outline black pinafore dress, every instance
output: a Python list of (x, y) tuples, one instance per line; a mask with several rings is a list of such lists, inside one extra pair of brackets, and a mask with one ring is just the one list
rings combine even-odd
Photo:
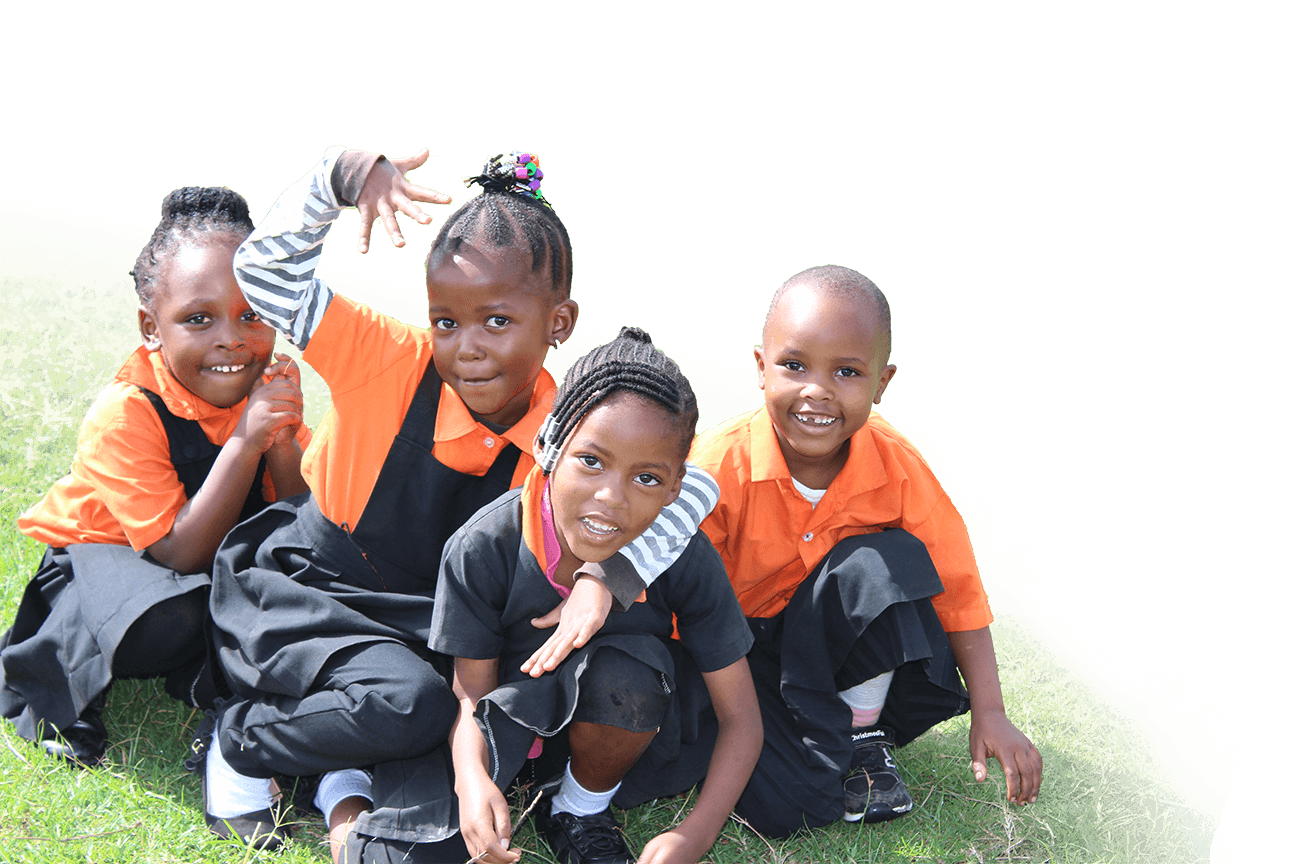
[[(0, 713), (13, 721), (20, 735), (34, 741), (50, 728), (63, 729), (75, 722), (87, 705), (112, 682), (113, 658), (131, 626), (158, 603), (194, 591), (207, 591), (211, 581), (206, 574), (181, 574), (156, 562), (146, 551), (135, 552), (129, 545), (76, 544), (63, 548), (50, 547), (25, 590), (12, 628), (0, 637)], [(149, 398), (166, 432), (171, 460), (188, 498), (192, 498), (205, 481), (221, 449), (209, 440), (198, 422), (174, 416), (157, 393), (138, 388)], [(183, 657), (166, 677), (167, 693), (197, 707), (210, 707), (220, 688), (203, 653), (196, 657)], [(261, 493), (265, 467), (263, 458), (239, 518), (244, 519), (267, 506)], [(195, 640), (206, 640), (203, 633), (195, 633)]]
[(236, 696), (254, 700), (262, 693), (303, 697), (332, 653), (354, 645), (383, 640), (403, 643), (431, 658), (427, 644), (441, 552), (448, 538), (476, 511), (508, 490), (521, 452), (511, 443), (503, 448), (484, 477), (460, 473), (439, 462), (432, 454), (442, 381), (430, 360), (358, 523), (349, 530), (324, 518), (313, 497), (271, 506), (230, 533), (215, 559), (212, 610), (221, 665)]

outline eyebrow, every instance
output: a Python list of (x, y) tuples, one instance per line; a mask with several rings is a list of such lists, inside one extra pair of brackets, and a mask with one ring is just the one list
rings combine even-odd
[[(870, 368), (870, 363), (863, 358), (852, 356), (834, 357), (830, 362), (837, 365), (846, 365), (861, 366), (865, 368)], [(782, 348), (778, 356), (800, 358), (806, 356), (806, 352), (796, 348)]]
[[(573, 445), (579, 448), (592, 451), (597, 455), (604, 456), (611, 455), (607, 449), (599, 445), (593, 439), (585, 442), (573, 441)], [(664, 463), (650, 462), (642, 462), (640, 463), (631, 463), (631, 467), (637, 470), (652, 470), (662, 473), (666, 473), (670, 471), (670, 466)]]

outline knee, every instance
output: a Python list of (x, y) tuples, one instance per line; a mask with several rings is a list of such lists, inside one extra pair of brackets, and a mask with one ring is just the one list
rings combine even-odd
[(670, 702), (670, 689), (658, 670), (618, 650), (605, 650), (596, 652), (582, 678), (574, 719), (581, 721), (622, 728), (632, 732), (654, 731), (661, 725)]

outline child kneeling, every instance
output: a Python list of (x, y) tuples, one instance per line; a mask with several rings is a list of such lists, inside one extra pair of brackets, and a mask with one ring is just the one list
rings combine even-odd
[(644, 531), (679, 491), (698, 413), (689, 382), (641, 330), (625, 329), (617, 339), (585, 356), (570, 369), (537, 441), (537, 464), (522, 486), (476, 514), (450, 541), (442, 561), (430, 646), (455, 658), (454, 690), (461, 707), (451, 735), (460, 831), (470, 853), (490, 862), (516, 862), (504, 789), (518, 776), (531, 752), (569, 748), (571, 756), (552, 801), (541, 802), (536, 825), (562, 862), (635, 861), (608, 810), (612, 800), (624, 807), (683, 791), (706, 777), (697, 804), (683, 823), (648, 842), (638, 861), (696, 861), (712, 846), (747, 780), (761, 747), (761, 721), (745, 656), (753, 641), (717, 553), (701, 533), (628, 611), (611, 613), (599, 634), (550, 673), (528, 675), (519, 668), (549, 636), (531, 623), (569, 593), (579, 564), (606, 559)]

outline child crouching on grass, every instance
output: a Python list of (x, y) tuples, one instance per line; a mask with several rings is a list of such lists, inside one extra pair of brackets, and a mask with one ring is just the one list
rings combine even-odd
[(560, 862), (612, 864), (635, 861), (608, 807), (614, 800), (624, 807), (683, 791), (706, 777), (695, 807), (682, 823), (648, 842), (639, 862), (696, 862), (713, 844), (746, 782), (761, 746), (761, 721), (745, 656), (753, 640), (714, 548), (700, 533), (630, 609), (611, 613), (599, 633), (547, 675), (531, 676), (521, 666), (550, 635), (530, 623), (571, 591), (580, 564), (605, 560), (642, 533), (679, 493), (697, 418), (696, 402), (687, 380), (642, 331), (626, 328), (617, 339), (578, 360), (568, 373), (537, 441), (536, 462), (521, 488), (482, 510), (450, 539), (443, 558), (430, 639), (431, 648), (455, 658), (453, 687), (461, 708), (451, 734), (459, 826), (470, 854), (497, 864), (520, 860), (519, 850), (510, 849), (510, 815), (503, 792), (524, 768), (529, 752), (562, 773), (553, 797), (539, 802), (536, 825)]
[(205, 627), (212, 560), (220, 540), (239, 521), (276, 499), (306, 491), (299, 464), (309, 433), (302, 422), (302, 398), (296, 366), (282, 354), (269, 369), (275, 336), (247, 303), (233, 278), (233, 251), (253, 229), (245, 199), (228, 189), (188, 187), (172, 191), (162, 203), (163, 217), (132, 270), (140, 302), (139, 325), (143, 341), (96, 400), (85, 419), (70, 472), (17, 521), (21, 532), (50, 546), (23, 596), (12, 629), (0, 636), (0, 710), (22, 736), (77, 765), (96, 766), (103, 760), (107, 737), (101, 717), (107, 689), (114, 679), (165, 676), (167, 692), (191, 705), (209, 708), (218, 693), (207, 663)]
[(897, 818), (914, 806), (896, 767), (893, 751), (941, 721), (971, 709), (970, 749), (975, 780), (985, 780), (987, 756), (999, 759), (1006, 777), (1008, 798), (1021, 806), (1037, 799), (1043, 766), (1039, 752), (1006, 716), (989, 628), (992, 618), (963, 520), (914, 446), (871, 410), (892, 379), (890, 317), (887, 300), (870, 280), (848, 268), (827, 265), (796, 274), (775, 293), (755, 356), (765, 405), (699, 436), (690, 458), (717, 478), (721, 500), (703, 526), (722, 558), (757, 641), (749, 657), (763, 713), (765, 743), (761, 758), (736, 810), (760, 832), (779, 837), (837, 820), (874, 822)]

